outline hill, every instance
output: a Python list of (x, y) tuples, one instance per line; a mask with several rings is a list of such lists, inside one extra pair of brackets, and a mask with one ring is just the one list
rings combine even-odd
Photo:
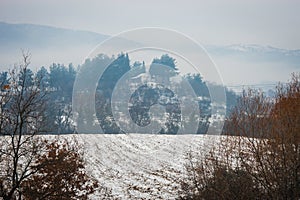
[(98, 44), (107, 38), (107, 35), (100, 34), (86, 31), (74, 30), (53, 27), (40, 25), (26, 24), (12, 24), (0, 22), (0, 59), (1, 57), (0, 65), (0, 69), (6, 69), (11, 67), (21, 56), (21, 49), (31, 52), (32, 56), (32, 68), (38, 68), (44, 65), (47, 67), (54, 62), (69, 64), (69, 63), (80, 64), (90, 51)]
[(97, 44), (107, 38), (109, 36), (96, 33), (85, 31), (73, 30), (40, 25), (26, 24), (11, 24), (0, 22), (0, 38), (1, 48), (35, 48), (40, 49), (58, 47), (56, 46), (64, 47), (84, 44), (91, 45)]

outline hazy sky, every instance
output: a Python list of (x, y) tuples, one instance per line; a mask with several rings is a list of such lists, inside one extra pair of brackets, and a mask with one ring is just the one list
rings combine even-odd
[(278, 0), (260, 1), (261, 0), (247, 1), (232, 0), (224, 1), (199, 1), (195, 0), (169, 1), (154, 0), (150, 1), (142, 0), (109, 0), (105, 1), (97, 0), (25, 0), (0, 0), (0, 21), (12, 23), (28, 23), (48, 25), (67, 28), (87, 30), (110, 35), (116, 34), (122, 31), (134, 28), (146, 26), (170, 28), (184, 33), (192, 37), (201, 43), (210, 44), (236, 44), (240, 43), (253, 44), (269, 45), (281, 48), (294, 49), (300, 49), (300, 1), (295, 0), (285, 1)]

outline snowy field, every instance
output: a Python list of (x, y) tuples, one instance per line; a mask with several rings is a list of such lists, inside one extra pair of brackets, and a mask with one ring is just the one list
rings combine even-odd
[(115, 199), (173, 199), (177, 196), (180, 185), (180, 181), (186, 177), (185, 166), (187, 162), (187, 153), (192, 152), (197, 153), (201, 156), (208, 152), (214, 143), (217, 143), (219, 137), (210, 135), (159, 135), (137, 134), (120, 134), (116, 135), (94, 134), (79, 134), (78, 137), (79, 142), (84, 144), (86, 153), (85, 156), (87, 161), (88, 171), (102, 184), (111, 190), (112, 194)]

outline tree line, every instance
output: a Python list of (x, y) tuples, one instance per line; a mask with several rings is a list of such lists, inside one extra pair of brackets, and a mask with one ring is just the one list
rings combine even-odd
[(74, 128), (74, 124), (71, 123), (71, 108), (72, 94), (73, 86), (76, 74), (76, 70), (71, 63), (68, 67), (58, 64), (52, 64), (50, 67), (49, 72), (45, 67), (41, 67), (35, 74), (30, 68), (22, 69), (17, 67), (9, 72), (5, 71), (0, 73), (0, 81), (1, 93), (4, 94), (9, 91), (13, 91), (16, 89), (13, 87), (22, 87), (22, 83), (26, 91), (28, 87), (29, 88), (38, 87), (39, 91), (45, 96), (45, 100), (43, 110), (45, 116), (43, 127), (44, 130), (40, 130), (40, 133), (46, 134), (47, 133), (57, 134), (64, 133), (73, 133), (75, 129)]
[[(111, 99), (112, 93), (116, 84), (123, 75), (131, 70), (139, 73), (145, 72), (145, 64), (137, 61), (130, 65), (130, 60), (127, 54), (122, 53), (115, 57), (111, 57), (101, 54), (92, 59), (87, 59), (82, 65), (75, 68), (72, 64), (66, 65), (53, 63), (48, 69), (42, 67), (35, 73), (29, 68), (21, 72), (20, 78), (26, 75), (25, 83), (27, 87), (34, 85), (36, 80), (40, 80), (39, 87), (48, 95), (44, 112), (45, 116), (44, 125), (44, 134), (63, 134), (72, 133), (76, 130), (76, 126), (87, 127), (91, 127), (99, 124), (104, 132), (109, 133), (120, 133), (122, 132), (116, 124), (113, 117), (111, 107)], [(191, 86), (197, 96), (202, 98), (198, 100), (199, 112), (197, 113), (191, 110), (190, 120), (199, 121), (198, 127), (196, 134), (206, 133), (209, 125), (209, 119), (211, 116), (211, 103), (209, 91), (206, 83), (203, 79), (200, 74), (188, 74), (183, 77)], [(85, 104), (89, 102), (83, 102), (77, 117), (72, 116), (72, 101), (73, 87), (76, 76), (84, 74), (86, 80), (80, 81), (84, 83), (82, 87), (90, 88), (89, 84), (98, 84), (95, 96), (96, 104), (96, 116), (89, 115), (91, 112)], [(160, 58), (154, 58), (149, 71), (154, 77), (156, 73), (161, 73), (161, 67), (166, 65), (170, 69), (162, 76), (167, 83), (170, 78), (179, 73), (177, 64), (175, 59), (164, 53)], [(163, 133), (175, 134), (179, 127), (183, 129), (185, 128), (179, 124), (180, 115), (176, 120), (169, 116), (171, 122), (166, 124)], [(2, 92), (9, 88), (12, 82), (9, 71), (0, 72), (0, 86)], [(227, 113), (229, 113), (231, 108), (235, 105), (237, 96), (233, 92), (226, 89), (227, 106), (226, 104)], [(141, 107), (133, 109), (137, 113), (132, 113), (143, 120), (147, 120), (147, 114)], [(108, 66), (96, 83), (92, 83), (88, 80), (99, 74), (99, 68), (106, 66), (106, 63)], [(158, 88), (147, 88), (153, 92), (147, 98), (153, 101), (156, 97), (155, 92)], [(223, 90), (223, 86), (212, 84), (213, 90)], [(174, 107), (174, 105), (168, 105), (168, 107)], [(180, 84), (177, 89), (180, 90)], [(94, 92), (92, 91), (83, 91), (86, 92)], [(189, 132), (188, 128), (185, 132)], [(142, 93), (135, 93), (140, 95)], [(168, 110), (175, 110), (171, 108)], [(169, 113), (170, 116), (174, 114)]]

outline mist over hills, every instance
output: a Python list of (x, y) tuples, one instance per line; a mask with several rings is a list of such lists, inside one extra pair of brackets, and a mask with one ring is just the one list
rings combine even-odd
[(66, 64), (71, 63), (79, 64), (95, 46), (107, 38), (109, 36), (101, 34), (85, 31), (73, 30), (53, 27), (40, 25), (24, 24), (11, 24), (0, 22), (0, 69), (10, 68), (14, 63), (19, 61), (21, 56), (21, 49), (28, 51), (32, 54), (32, 63), (35, 69), (43, 65), (47, 67), (54, 62), (64, 63)]
[[(84, 59), (95, 46), (109, 37), (108, 35), (101, 34), (87, 31), (75, 30), (40, 25), (26, 24), (13, 24), (0, 22), (0, 70), (11, 68), (21, 60), (21, 49), (27, 50), (32, 54), (31, 65), (32, 69), (37, 69), (42, 66), (48, 67), (53, 63), (60, 63), (67, 64), (72, 63), (76, 66), (84, 61)], [(206, 44), (204, 46), (214, 61), (217, 65), (225, 83), (230, 85), (243, 85), (261, 83), (273, 83), (279, 81), (285, 81), (290, 77), (290, 73), (300, 70), (300, 50), (294, 50), (282, 49), (269, 46), (264, 46), (256, 44), (243, 44), (220, 46), (222, 45), (210, 45)]]
[(284, 82), (288, 80), (293, 72), (300, 72), (300, 50), (298, 49), (292, 50), (254, 44), (235, 44), (233, 45), (220, 46), (212, 45), (207, 45), (205, 46), (208, 52), (219, 68), (222, 77), (227, 86), (231, 86), (236, 91), (240, 91), (244, 88), (250, 87), (261, 88), (265, 90), (273, 89), (276, 86), (278, 82)]
[(207, 45), (205, 46), (208, 51), (214, 55), (219, 56), (233, 56), (233, 55), (238, 57), (241, 59), (245, 59), (250, 61), (259, 62), (275, 61), (280, 62), (288, 62), (288, 63), (297, 65), (300, 61), (300, 50), (298, 49), (294, 50), (282, 49), (270, 46), (265, 46), (254, 44), (235, 44), (233, 45), (219, 46)]
[(0, 38), (1, 48), (24, 48), (41, 49), (54, 47), (61, 46), (61, 47), (68, 46), (74, 46), (84, 44), (89, 45), (93, 45), (97, 44), (107, 38), (109, 37), (103, 34), (95, 33), (87, 31), (75, 30), (60, 28), (53, 27), (41, 25), (25, 24), (11, 24), (0, 22)]

